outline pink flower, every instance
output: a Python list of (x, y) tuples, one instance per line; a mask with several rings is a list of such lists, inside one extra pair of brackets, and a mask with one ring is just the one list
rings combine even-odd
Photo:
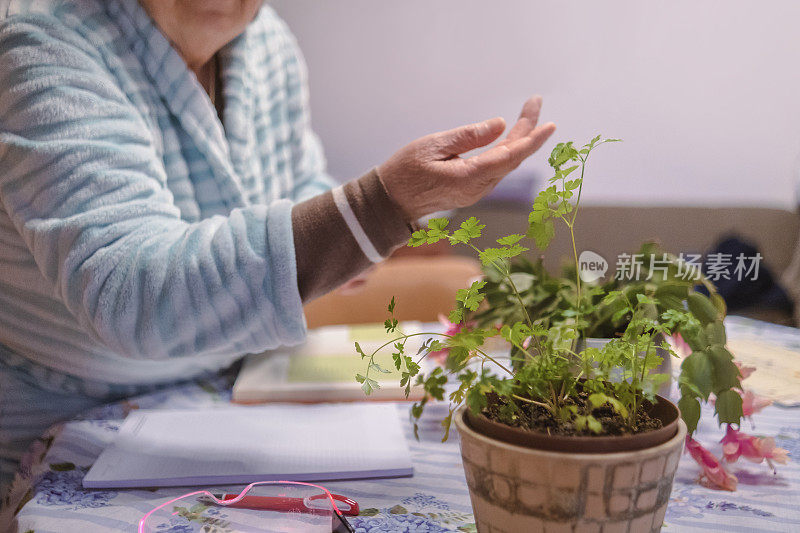
[(766, 398), (755, 394), (751, 391), (748, 390), (741, 393), (743, 415), (746, 417), (750, 417), (764, 408), (772, 404), (772, 400)]
[(686, 449), (701, 468), (700, 482), (708, 488), (732, 491), (736, 490), (738, 481), (736, 477), (725, 469), (720, 461), (709, 451), (688, 435), (686, 438)]
[(739, 369), (741, 376), (741, 380), (743, 380), (750, 376), (754, 372), (756, 371), (756, 367), (746, 366), (742, 363), (738, 361), (734, 361), (734, 363)]
[(681, 357), (685, 357), (691, 354), (692, 350), (688, 343), (683, 339), (680, 333), (674, 333), (671, 337), (672, 343), (678, 353)]
[(726, 434), (721, 441), (723, 445), (723, 455), (725, 460), (730, 463), (735, 462), (741, 457), (755, 463), (760, 463), (765, 460), (773, 471), (775, 470), (773, 462), (784, 464), (788, 461), (788, 453), (786, 449), (776, 447), (774, 438), (770, 437), (757, 437), (745, 434), (740, 431), (735, 429), (730, 423), (727, 427)]

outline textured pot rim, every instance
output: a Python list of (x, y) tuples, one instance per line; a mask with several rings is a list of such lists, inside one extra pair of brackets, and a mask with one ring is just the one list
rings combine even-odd
[(525, 453), (551, 457), (555, 459), (562, 459), (566, 457), (570, 457), (589, 462), (597, 460), (634, 455), (642, 455), (657, 454), (675, 447), (677, 442), (681, 442), (686, 438), (687, 428), (683, 420), (679, 416), (677, 432), (672, 438), (656, 446), (634, 450), (600, 453), (588, 453), (560, 452), (516, 445), (485, 436), (471, 428), (466, 422), (464, 418), (466, 411), (466, 407), (462, 407), (456, 414), (455, 423), (460, 435), (468, 434), (471, 438), (481, 441), (485, 444), (517, 453)]

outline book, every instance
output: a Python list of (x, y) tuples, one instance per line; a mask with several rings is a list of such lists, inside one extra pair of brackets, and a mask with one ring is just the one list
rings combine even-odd
[[(397, 401), (406, 399), (404, 389), (399, 386), (401, 376), (392, 359), (393, 341), (399, 335), (395, 333), (387, 334), (383, 325), (377, 324), (327, 326), (309, 331), (306, 342), (297, 347), (281, 349), (248, 356), (245, 360), (233, 387), (232, 398), (235, 403), (290, 402), (321, 402), (379, 400)], [(389, 343), (376, 354), (375, 362), (388, 373), (372, 370), (369, 377), (379, 382), (380, 387), (367, 397), (354, 377), (358, 374), (365, 374), (369, 359), (362, 359), (357, 353), (354, 346), (355, 342), (359, 344), (367, 356), (384, 344)], [(405, 345), (405, 353), (414, 357), (417, 362), (421, 357), (417, 352), (428, 337), (422, 335), (408, 339)], [(420, 322), (402, 322), (398, 328), (407, 334), (419, 333), (423, 330)], [(408, 400), (419, 400), (423, 394), (422, 387), (412, 387)], [(427, 358), (420, 363), (422, 372), (428, 371), (433, 363)]]
[(317, 481), (412, 476), (414, 470), (396, 406), (388, 404), (353, 403), (346, 405), (294, 405), (238, 406), (198, 410), (135, 410), (126, 418), (116, 438), (101, 454), (83, 479), (85, 488), (119, 488), (247, 484), (258, 481)]

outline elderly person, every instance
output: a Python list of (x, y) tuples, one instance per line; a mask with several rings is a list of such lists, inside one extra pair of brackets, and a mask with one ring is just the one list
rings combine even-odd
[(339, 286), (407, 241), (414, 220), (434, 211), (473, 204), (552, 135), (554, 125), (536, 126), (542, 99), (530, 98), (509, 134), (495, 146), (468, 159), (457, 156), (497, 140), (506, 126), (499, 117), (420, 138), (363, 176), (336, 188), (325, 172), (321, 147), (310, 127), (303, 62), (287, 26), (260, 0), (0, 0), (0, 221), (0, 471), (6, 483), (27, 445), (51, 424), (98, 404), (222, 370), (244, 354), (301, 342), (306, 334), (302, 303)]

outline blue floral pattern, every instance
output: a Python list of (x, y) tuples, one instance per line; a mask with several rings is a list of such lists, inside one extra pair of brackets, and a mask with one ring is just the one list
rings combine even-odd
[(396, 514), (369, 518), (354, 518), (349, 521), (357, 533), (444, 533), (458, 531), (454, 529), (446, 528), (429, 518), (412, 514)]
[(161, 533), (191, 533), (195, 530), (193, 526), (180, 519), (173, 519), (169, 521), (171, 522), (159, 524), (155, 529), (156, 532)]
[(800, 427), (782, 427), (776, 436), (776, 442), (777, 446), (784, 448), (789, 452), (790, 459), (797, 461), (800, 460)]
[(62, 471), (52, 470), (44, 474), (36, 485), (36, 495), (35, 500), (37, 504), (46, 506), (63, 505), (69, 506), (73, 509), (102, 507), (107, 505), (119, 493), (111, 491), (85, 490), (82, 485), (82, 480), (88, 468), (70, 468)]
[(449, 510), (450, 506), (447, 502), (440, 500), (434, 496), (424, 494), (418, 492), (412, 497), (404, 498), (401, 502), (405, 505), (414, 505), (420, 507), (431, 507), (442, 510)]
[(742, 504), (738, 504), (726, 501), (719, 502), (708, 502), (705, 508), (709, 510), (719, 510), (725, 512), (730, 512), (732, 511), (747, 514), (751, 514), (762, 517), (769, 517), (774, 516), (774, 514), (760, 509), (754, 508), (748, 505)]
[(371, 508), (363, 509), (359, 517), (350, 519), (351, 523), (358, 533), (381, 533), (385, 532), (402, 533), (432, 533), (462, 531), (475, 531), (474, 521), (471, 514), (452, 511), (449, 503), (432, 495), (418, 492), (412, 496), (402, 499), (400, 504), (384, 509)]

